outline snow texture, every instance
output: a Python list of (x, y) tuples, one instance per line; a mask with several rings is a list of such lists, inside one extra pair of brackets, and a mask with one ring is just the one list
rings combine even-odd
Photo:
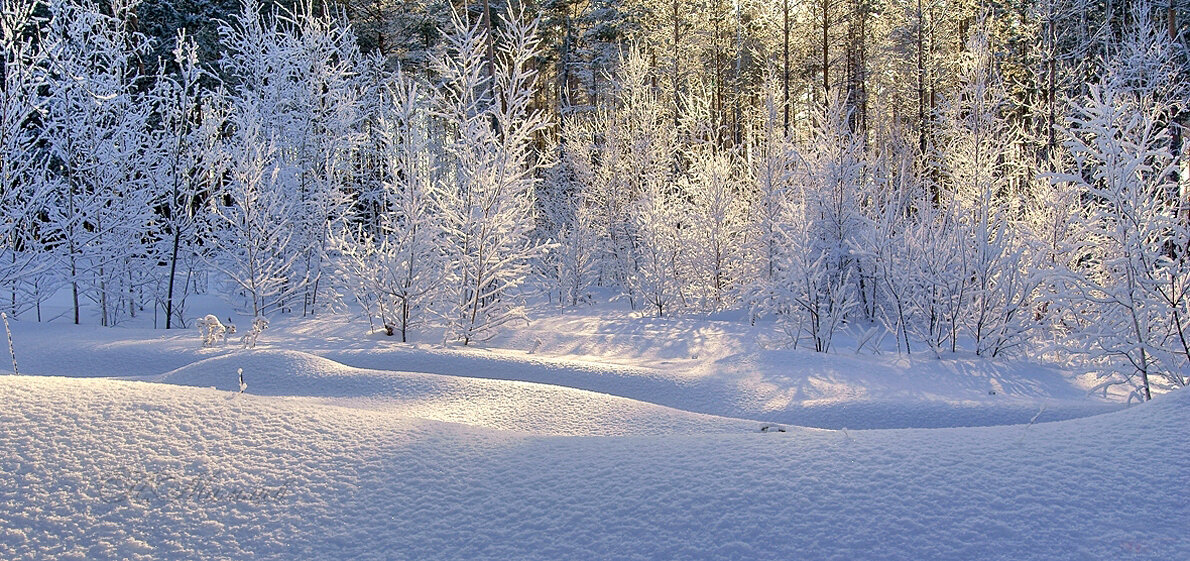
[[(234, 347), (202, 348), (197, 334), (135, 329), (104, 330), (96, 327), (20, 323), (13, 333), (24, 373), (69, 376), (115, 376), (151, 379), (173, 369), (183, 369), (175, 383), (235, 389), (235, 368), (244, 367), (251, 393), (364, 399), (385, 394), (385, 387), (362, 387), (358, 375), (396, 385), (379, 370), (519, 381), (581, 389), (702, 414), (825, 428), (928, 428), (1028, 423), (1044, 407), (1040, 422), (1087, 416), (1120, 408), (1121, 403), (1094, 398), (1066, 373), (1028, 362), (994, 361), (960, 354), (947, 358), (826, 354), (802, 350), (772, 350), (755, 343), (769, 332), (726, 320), (633, 318), (622, 314), (593, 312), (536, 320), (529, 329), (512, 330), (489, 348), (464, 348), (422, 344), (396, 344), (382, 334), (361, 338), (349, 318), (330, 317), (311, 322), (281, 319), (262, 335), (259, 349), (244, 352)], [(337, 385), (324, 387), (304, 380), (318, 372), (336, 371), (344, 365), (374, 372), (356, 373), (355, 382), (336, 374)], [(293, 351), (322, 357), (340, 364), (304, 364), (311, 356), (276, 355), (278, 360), (252, 358), (264, 351)], [(268, 392), (256, 383), (294, 375), (293, 387), (278, 379)], [(228, 356), (228, 361), (203, 367), (201, 360)]]
[[(1185, 478), (1190, 448), (1169, 444), (1190, 429), (1190, 393), (1176, 392), (1119, 412), (1081, 419), (1021, 426), (917, 430), (756, 432), (709, 422), (706, 434), (611, 437), (562, 437), (511, 432), (410, 418), (388, 411), (327, 406), (287, 399), (130, 381), (13, 376), (0, 378), (0, 448), (0, 558), (15, 560), (70, 559), (1021, 559), (1185, 559), (1190, 549), (1183, 525), (1190, 510), (1185, 489), (1168, 483)], [(269, 498), (202, 495), (191, 491), (197, 481), (211, 489), (265, 490)], [(250, 380), (252, 389), (269, 386), (268, 380)]]

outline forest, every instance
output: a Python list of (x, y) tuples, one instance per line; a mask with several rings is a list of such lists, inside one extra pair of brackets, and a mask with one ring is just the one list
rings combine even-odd
[(1139, 399), (1190, 383), (1190, 149), (1184, 139), (1190, 119), (1190, 3), (1098, 0), (634, 0), (266, 2), (3, 0), (0, 120), (0, 285), (9, 317), (44, 322), (43, 303), (67, 293), (74, 324), (90, 306), (105, 327), (147, 314), (163, 329), (190, 327), (189, 296), (220, 293), (251, 317), (349, 312), (405, 340), (414, 332), (435, 332), (445, 341), (471, 345), (528, 318), (525, 302), (539, 299), (567, 309), (615, 300), (645, 316), (702, 316), (732, 312), (747, 322), (774, 322), (790, 347), (839, 353), (839, 335), (849, 336), (848, 352), (1033, 357), (1101, 376), (1102, 388), (1124, 385)]

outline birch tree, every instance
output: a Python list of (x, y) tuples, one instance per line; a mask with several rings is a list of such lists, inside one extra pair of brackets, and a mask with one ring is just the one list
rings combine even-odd
[(1072, 117), (1070, 149), (1076, 165), (1074, 173), (1056, 176), (1057, 180), (1073, 183), (1082, 195), (1083, 208), (1065, 248), (1070, 257), (1063, 275), (1063, 299), (1069, 308), (1064, 319), (1075, 342), (1067, 348), (1102, 376), (1104, 389), (1121, 384), (1132, 390), (1131, 397), (1149, 400), (1154, 390), (1186, 386), (1190, 380), (1190, 332), (1188, 292), (1190, 234), (1185, 217), (1185, 202), (1176, 197), (1177, 186), (1172, 183), (1174, 161), (1168, 146), (1169, 134), (1158, 118), (1170, 110), (1165, 102), (1110, 79), (1103, 86), (1093, 86)]
[(435, 151), (430, 141), (432, 96), (407, 75), (398, 74), (392, 87), (384, 97), (385, 109), (377, 126), (386, 155), (387, 177), (383, 199), (385, 211), (379, 217), (379, 227), (375, 232), (364, 223), (344, 227), (330, 241), (339, 254), (340, 268), (348, 278), (352, 292), (371, 317), (378, 317), (386, 330), (399, 331), (402, 342), (407, 341), (411, 330), (427, 321), (432, 314), (442, 312), (435, 308), (445, 266), (443, 242), (444, 236)]
[(45, 66), (48, 54), (35, 31), (38, 25), (33, 11), (44, 4), (17, 0), (4, 0), (0, 7), (0, 65), (3, 82), (0, 92), (0, 245), (0, 278), (4, 279), (11, 294), (6, 306), (14, 318), (29, 305), (27, 281), (42, 276), (50, 267), (41, 248), (44, 233), (37, 215), (45, 201), (49, 184), (45, 172), (46, 160), (37, 147), (42, 137), (41, 130), (30, 124), (41, 120), (45, 112), (45, 99), (39, 92), (46, 84)]
[(49, 5), (53, 15), (45, 39), (54, 54), (49, 63), (54, 78), (49, 82), (45, 133), (58, 188), (49, 215), (56, 247), (67, 267), (66, 277), (71, 287), (74, 322), (80, 321), (80, 296), (91, 300), (99, 306), (101, 324), (110, 326), (124, 314), (134, 315), (141, 304), (138, 291), (147, 281), (152, 268), (144, 266), (144, 241), (155, 235), (150, 174), (145, 164), (155, 158), (145, 154), (153, 149), (148, 134), (151, 105), (141, 98), (137, 83), (138, 56), (145, 50), (145, 38), (129, 30), (135, 1), (121, 0), (112, 3), (109, 14), (89, 2), (58, 0)]
[[(447, 313), (447, 338), (467, 344), (493, 337), (497, 329), (511, 322), (526, 320), (519, 295), (530, 269), (530, 261), (546, 248), (531, 238), (534, 218), (535, 171), (541, 163), (535, 159), (531, 148), (536, 135), (546, 127), (545, 115), (531, 107), (535, 75), (529, 63), (538, 52), (535, 21), (505, 20), (495, 36), (488, 35), (481, 24), (472, 24), (456, 13), (445, 51), (434, 64), (443, 81), (439, 115), (451, 129), (445, 145), (446, 156), (443, 194), (447, 252), (451, 266), (448, 279), (451, 306)], [(496, 54), (494, 61), (487, 57), (489, 44)]]

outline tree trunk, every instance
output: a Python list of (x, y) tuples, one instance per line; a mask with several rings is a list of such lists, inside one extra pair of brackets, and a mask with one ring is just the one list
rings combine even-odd
[(786, 137), (789, 135), (790, 125), (790, 29), (789, 6), (789, 0), (784, 0), (783, 7), (783, 16), (784, 20), (783, 31), (783, 110), (784, 133)]
[(917, 82), (918, 124), (918, 149), (919, 155), (924, 155), (927, 147), (925, 108), (925, 77), (924, 54), (924, 27), (922, 5), (922, 0), (917, 0), (916, 14), (917, 18), (916, 34)]
[(672, 6), (673, 32), (672, 75), (674, 103), (674, 124), (675, 128), (680, 127), (680, 118), (681, 110), (680, 106), (679, 71), (679, 49), (680, 35), (679, 0), (673, 0)]
[(168, 281), (166, 311), (167, 315), (165, 322), (165, 329), (170, 329), (172, 324), (174, 295), (174, 289), (176, 274), (176, 269), (179, 250), (181, 233), (175, 217), (174, 234), (171, 253), (169, 279)]
[(829, 0), (822, 0), (822, 41), (821, 48), (822, 63), (823, 107), (828, 106), (830, 102), (829, 95), (830, 84), (829, 79), (829, 31), (830, 21), (829, 6), (830, 8)]

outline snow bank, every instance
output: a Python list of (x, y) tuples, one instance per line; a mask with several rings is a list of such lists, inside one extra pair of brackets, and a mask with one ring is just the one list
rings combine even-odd
[[(529, 328), (514, 329), (485, 349), (398, 343), (384, 335), (361, 336), (361, 327), (344, 317), (284, 318), (273, 323), (256, 351), (244, 352), (233, 345), (202, 349), (196, 330), (176, 332), (21, 323), (13, 333), (23, 372), (48, 375), (136, 377), (146, 379), (211, 358), (235, 357), (251, 376), (252, 353), (294, 350), (338, 362), (325, 367), (337, 373), (342, 365), (373, 370), (367, 377), (386, 380), (375, 371), (414, 372), (564, 386), (707, 415), (836, 429), (979, 426), (1027, 423), (1041, 412), (1038, 423), (1116, 411), (1123, 404), (1093, 398), (1067, 374), (1040, 365), (957, 355), (944, 358), (886, 355), (826, 354), (803, 350), (774, 350), (760, 346), (767, 328), (735, 322), (685, 318), (635, 318), (622, 313), (588, 312), (538, 320)], [(316, 392), (341, 391), (333, 396), (355, 397), (372, 391), (338, 374), (329, 377), (340, 390), (310, 389), (311, 377), (300, 391), (281, 385), (264, 392), (276, 395), (329, 395)], [(320, 373), (321, 363), (297, 361), (285, 368), (294, 373), (306, 367)], [(218, 383), (196, 379), (176, 383), (207, 386)], [(212, 381), (231, 382), (214, 368)], [(249, 392), (260, 393), (264, 388), (249, 382)]]
[(0, 557), (7, 560), (110, 559), (780, 559), (1190, 559), (1190, 540), (1184, 531), (1190, 505), (1184, 486), (1190, 447), (1178, 445), (1190, 428), (1190, 392), (1177, 392), (1126, 410), (1082, 419), (1026, 426), (924, 430), (830, 431), (590, 438), (533, 435), (406, 418), (391, 412), (328, 406), (297, 400), (139, 382), (0, 376)]
[(261, 395), (315, 397), (320, 403), (381, 410), (406, 416), (537, 434), (570, 435), (681, 434), (698, 433), (739, 432), (759, 427), (762, 423), (693, 413), (595, 392), (545, 384), (353, 368), (320, 357), (295, 351), (272, 350), (219, 356), (206, 359), (153, 378), (160, 383), (238, 390), (237, 368), (243, 368), (248, 393)]

